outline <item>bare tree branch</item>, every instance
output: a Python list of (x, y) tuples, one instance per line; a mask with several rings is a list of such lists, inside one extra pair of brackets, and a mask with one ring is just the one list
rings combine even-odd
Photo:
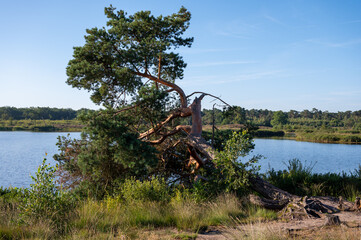
[(157, 78), (149, 74), (147, 74), (139, 72), (134, 72), (136, 75), (147, 78), (155, 82), (159, 83), (168, 87), (172, 88), (180, 95), (181, 105), (182, 108), (186, 108), (187, 107), (187, 103), (186, 96), (183, 90), (177, 85), (173, 83), (167, 81), (160, 78)]
[(140, 134), (139, 139), (142, 139), (151, 135), (156, 132), (157, 132), (166, 124), (170, 121), (175, 118), (182, 117), (187, 117), (191, 115), (191, 109), (187, 108), (181, 108), (183, 109), (178, 109), (178, 110), (170, 114), (163, 122), (159, 123), (154, 127)]
[(149, 142), (151, 144), (160, 144), (166, 139), (170, 136), (171, 136), (181, 131), (182, 130), (186, 132), (187, 133), (191, 132), (190, 131), (190, 126), (182, 125), (177, 126), (174, 130), (173, 130), (167, 133), (162, 135), (162, 137), (156, 140), (148, 141), (146, 142)]
[(193, 93), (185, 97), (188, 98), (195, 94), (203, 94), (198, 98), (201, 100), (202, 100), (204, 96), (210, 96), (216, 99), (217, 99), (223, 103), (228, 106), (230, 106), (229, 104), (222, 100), (222, 99), (211, 94), (206, 93), (202, 92), (193, 92)]
[(115, 116), (121, 113), (122, 112), (127, 111), (131, 109), (133, 109), (137, 107), (139, 107), (139, 105), (138, 104), (124, 108), (121, 109), (114, 114), (114, 116)]

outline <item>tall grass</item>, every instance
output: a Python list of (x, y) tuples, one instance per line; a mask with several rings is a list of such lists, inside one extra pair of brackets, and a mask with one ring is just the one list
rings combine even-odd
[(226, 230), (223, 235), (226, 239), (243, 240), (280, 240), (293, 239), (295, 238), (289, 237), (285, 231), (283, 231), (279, 228), (275, 229), (273, 228), (267, 227), (267, 225), (260, 223), (262, 222), (248, 224), (246, 225), (241, 222), (235, 222), (237, 223), (235, 228), (233, 228), (227, 227)]
[(288, 162), (285, 170), (275, 171), (274, 169), (270, 169), (266, 174), (266, 180), (278, 187), (293, 194), (304, 196), (304, 195), (313, 196), (332, 196), (336, 197), (341, 196), (351, 201), (354, 201), (356, 197), (361, 195), (361, 166), (353, 172), (347, 173), (343, 172), (338, 174), (336, 173), (326, 173), (322, 174), (316, 173), (312, 173), (312, 169), (315, 164), (306, 165), (296, 158)]
[(267, 220), (275, 219), (276, 213), (266, 210), (262, 210), (257, 208), (242, 204), (238, 198), (232, 195), (223, 195), (211, 201), (201, 202), (195, 201), (187, 197), (174, 197), (169, 202), (151, 201), (137, 201), (131, 202), (119, 201), (119, 198), (109, 197), (102, 201), (88, 200), (84, 202), (78, 210), (78, 217), (74, 223), (74, 228), (73, 232), (80, 233), (89, 237), (100, 234), (111, 233), (116, 235), (120, 233), (127, 236), (134, 234), (135, 229), (155, 229), (167, 227), (174, 227), (179, 230), (197, 232), (205, 230), (210, 226), (219, 225), (233, 225), (235, 219)]

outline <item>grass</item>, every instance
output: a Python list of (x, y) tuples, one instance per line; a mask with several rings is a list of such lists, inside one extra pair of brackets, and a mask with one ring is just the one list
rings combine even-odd
[[(177, 192), (165, 200), (150, 200), (151, 198), (145, 200), (137, 197), (133, 200), (129, 198), (125, 199), (119, 196), (109, 196), (102, 200), (87, 199), (80, 202), (74, 210), (73, 218), (66, 221), (68, 230), (60, 235), (47, 221), (39, 221), (30, 226), (19, 223), (18, 199), (15, 194), (19, 190), (12, 190), (0, 189), (0, 239), (52, 239), (56, 238), (69, 239), (194, 239), (203, 234), (209, 229), (221, 229), (223, 236), (227, 239), (313, 239), (355, 239), (360, 236), (360, 231), (330, 228), (330, 230), (317, 232), (317, 238), (312, 238), (312, 234), (305, 230), (300, 234), (289, 235), (286, 231), (275, 228), (269, 228), (266, 222), (277, 220), (277, 212), (264, 209), (251, 205), (244, 200), (230, 194), (224, 194), (207, 201), (196, 199), (189, 193)], [(296, 171), (298, 175), (308, 175), (311, 170), (309, 166), (299, 165), (299, 162), (295, 161), (289, 166), (288, 171)], [(347, 191), (354, 192), (354, 188)]]
[[(103, 200), (95, 200), (89, 199), (82, 202), (76, 209), (76, 217), (67, 222), (69, 231), (67, 231), (63, 237), (71, 239), (123, 239), (137, 239), (141, 238), (144, 231), (158, 232), (161, 229), (174, 229), (169, 233), (163, 233), (164, 236), (170, 236), (177, 239), (195, 239), (197, 233), (202, 232), (213, 226), (225, 225), (232, 226), (236, 218), (245, 221), (273, 220), (276, 213), (269, 211), (260, 209), (246, 205), (239, 199), (232, 195), (222, 195), (217, 198), (210, 201), (198, 202), (186, 197), (181, 198), (177, 197), (172, 198), (169, 202), (155, 201), (139, 201), (129, 202), (123, 201), (117, 197), (109, 197)], [(0, 228), (0, 239), (47, 239), (56, 237), (56, 231), (49, 226), (52, 226), (43, 221), (36, 222), (33, 226), (18, 225), (19, 211), (16, 207), (12, 208), (7, 208), (1, 205)]]
[(341, 196), (350, 201), (354, 201), (356, 197), (361, 195), (361, 167), (350, 173), (326, 173), (322, 174), (318, 173), (312, 173), (313, 164), (302, 163), (299, 159), (293, 159), (288, 162), (287, 166), (287, 170), (282, 170), (276, 171), (272, 169), (266, 173), (266, 180), (280, 188), (291, 193), (301, 196), (330, 196), (337, 197)]

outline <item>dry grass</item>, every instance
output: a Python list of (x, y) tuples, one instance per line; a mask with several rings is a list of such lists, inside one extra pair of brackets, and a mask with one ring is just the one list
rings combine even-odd
[(21, 225), (17, 224), (19, 211), (15, 208), (8, 208), (0, 213), (0, 239), (52, 239), (56, 238), (73, 239), (195, 239), (198, 232), (205, 232), (210, 226), (235, 226), (234, 218), (244, 222), (272, 219), (275, 213), (242, 204), (238, 198), (232, 195), (221, 195), (218, 198), (208, 202), (198, 202), (186, 197), (174, 198), (169, 202), (143, 201), (124, 202), (117, 198), (110, 197), (101, 201), (87, 200), (80, 204), (76, 209), (76, 216), (65, 223), (69, 225), (68, 231), (61, 235), (57, 235), (56, 231), (51, 226), (45, 222), (37, 222), (31, 226)]

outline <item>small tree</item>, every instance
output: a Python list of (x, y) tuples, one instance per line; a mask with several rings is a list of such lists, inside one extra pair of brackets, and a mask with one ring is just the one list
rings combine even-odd
[(231, 136), (223, 145), (223, 150), (216, 153), (216, 156), (214, 162), (216, 167), (211, 174), (209, 183), (214, 192), (218, 193), (223, 191), (228, 192), (237, 193), (241, 195), (248, 191), (250, 186), (249, 179), (250, 177), (259, 171), (260, 167), (256, 165), (261, 156), (260, 155), (252, 157), (247, 160), (245, 158), (252, 150), (255, 147), (252, 139), (246, 131), (240, 132), (233, 132)]
[(114, 111), (109, 110), (98, 113), (90, 113), (81, 115), (80, 119), (87, 123), (80, 140), (71, 140), (64, 137), (58, 143), (61, 153), (54, 156), (55, 160), (59, 161), (61, 169), (58, 172), (61, 177), (62, 184), (67, 187), (73, 188), (78, 185), (77, 190), (84, 194), (90, 194), (96, 197), (102, 197), (105, 193), (109, 192), (121, 182), (130, 177), (135, 177), (138, 179), (144, 179), (151, 175), (158, 162), (155, 155), (156, 149), (147, 143), (137, 139), (138, 135), (130, 130), (127, 126), (127, 118), (118, 115), (114, 116)]
[(278, 112), (274, 112), (271, 122), (272, 126), (283, 125), (287, 124), (288, 120), (288, 115), (282, 111), (276, 111)]
[(46, 159), (44, 159), (42, 165), (40, 165), (34, 176), (31, 176), (33, 182), (28, 190), (25, 190), (24, 198), (21, 201), (20, 207), (21, 213), (21, 222), (32, 224), (40, 221), (48, 223), (53, 227), (55, 227), (55, 231), (61, 232), (65, 230), (66, 224), (65, 224), (68, 220), (74, 206), (74, 202), (70, 193), (62, 190), (55, 183), (55, 177), (56, 167), (52, 167), (48, 164), (46, 164)]

